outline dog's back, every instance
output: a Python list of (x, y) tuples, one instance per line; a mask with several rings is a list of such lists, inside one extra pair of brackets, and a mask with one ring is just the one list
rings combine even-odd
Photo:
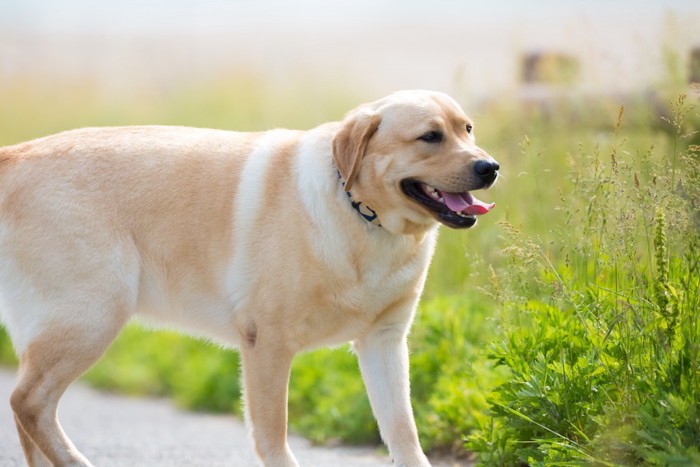
[[(47, 322), (55, 321), (69, 327), (71, 314), (80, 321), (116, 319), (121, 322), (132, 315), (139, 300), (143, 308), (156, 308), (169, 305), (162, 302), (167, 291), (212, 288), (211, 263), (226, 258), (231, 247), (232, 204), (243, 160), (235, 156), (249, 152), (252, 138), (229, 132), (161, 127), (133, 127), (78, 130), (0, 149), (0, 306), (17, 351), (21, 355)], [(109, 303), (122, 310), (111, 310), (104, 315), (95, 311), (87, 312), (96, 303)], [(206, 158), (199, 146), (207, 140)]]

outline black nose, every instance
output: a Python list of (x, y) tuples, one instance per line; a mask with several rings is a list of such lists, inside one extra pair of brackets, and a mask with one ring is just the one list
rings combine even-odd
[(498, 171), (500, 167), (496, 161), (478, 160), (474, 165), (474, 170), (479, 177), (487, 183), (491, 183), (496, 179)]

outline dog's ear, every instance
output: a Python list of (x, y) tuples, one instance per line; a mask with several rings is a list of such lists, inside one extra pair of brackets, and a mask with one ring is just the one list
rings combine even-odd
[(332, 139), (333, 160), (345, 183), (344, 187), (346, 191), (350, 190), (359, 172), (361, 161), (364, 156), (370, 139), (377, 129), (381, 120), (379, 114), (365, 110), (360, 110), (349, 115), (342, 123), (341, 127)]

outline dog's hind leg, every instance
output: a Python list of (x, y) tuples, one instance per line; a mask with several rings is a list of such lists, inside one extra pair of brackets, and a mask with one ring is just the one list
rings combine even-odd
[(30, 465), (45, 465), (47, 460), (53, 466), (90, 466), (90, 462), (81, 454), (66, 435), (60, 425), (57, 416), (57, 407), (60, 398), (69, 384), (91, 366), (102, 354), (126, 320), (115, 314), (105, 315), (110, 323), (103, 322), (98, 326), (87, 326), (75, 323), (71, 326), (52, 327), (33, 339), (27, 348), (20, 356), (20, 370), (18, 383), (11, 397), (11, 402), (25, 454)]
[(34, 443), (21, 425), (17, 416), (15, 415), (14, 417), (20, 440), (28, 465), (32, 467), (52, 467), (51, 465)]
[[(139, 290), (140, 264), (136, 245), (125, 235), (119, 236), (93, 226), (91, 222), (102, 225), (99, 217), (78, 222), (72, 218), (56, 220), (53, 212), (45, 212), (44, 225), (27, 221), (26, 225), (0, 224), (0, 304), (5, 324), (19, 358), (19, 379), (10, 399), (22, 445), (30, 465), (51, 464), (55, 466), (90, 465), (65, 434), (57, 419), (57, 409), (60, 398), (69, 384), (96, 362), (134, 312)], [(72, 231), (66, 226), (75, 226)]]

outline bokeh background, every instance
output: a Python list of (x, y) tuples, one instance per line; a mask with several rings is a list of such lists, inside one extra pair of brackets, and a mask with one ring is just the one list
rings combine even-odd
[[(358, 0), (354, 1), (152, 0), (0, 0), (0, 144), (10, 144), (79, 126), (168, 124), (251, 130), (279, 127), (306, 128), (341, 117), (351, 108), (399, 89), (428, 88), (451, 93), (475, 120), (477, 141), (502, 163), (502, 180), (481, 198), (498, 204), (472, 231), (443, 231), (411, 338), (413, 402), (424, 448), (489, 465), (700, 465), (700, 324), (697, 318), (700, 302), (698, 86), (700, 79), (700, 4), (696, 1), (556, 1)], [(130, 326), (86, 379), (92, 385), (130, 393), (166, 395), (190, 409), (241, 413), (237, 354), (206, 342)], [(316, 442), (375, 443), (380, 442), (353, 355), (345, 347), (302, 355), (295, 363), (289, 397), (291, 427)], [(0, 361), (12, 366), (15, 360), (8, 338), (0, 333)]]
[[(510, 0), (483, 2), (449, 0), (432, 1), (360, 0), (350, 2), (311, 0), (284, 2), (233, 0), (174, 1), (2, 0), (0, 7), (0, 78), (5, 89), (25, 83), (31, 94), (54, 98), (66, 87), (82, 91), (83, 98), (102, 108), (139, 107), (163, 100), (180, 100), (203, 89), (251, 88), (264, 112), (285, 104), (284, 98), (303, 102), (303, 109), (324, 116), (324, 106), (340, 92), (349, 96), (352, 103), (369, 100), (398, 89), (417, 88), (439, 89), (455, 95), (471, 110), (484, 100), (503, 97), (537, 98), (543, 91), (535, 85), (542, 81), (566, 83), (566, 91), (612, 95), (646, 92), (668, 80), (670, 73), (687, 73), (691, 51), (700, 43), (699, 13), (696, 2), (689, 0), (649, 1), (570, 1), (540, 0), (533, 2)], [(553, 75), (537, 79), (531, 68), (539, 56), (541, 73)], [(223, 94), (218, 100), (223, 107), (236, 107)]]

